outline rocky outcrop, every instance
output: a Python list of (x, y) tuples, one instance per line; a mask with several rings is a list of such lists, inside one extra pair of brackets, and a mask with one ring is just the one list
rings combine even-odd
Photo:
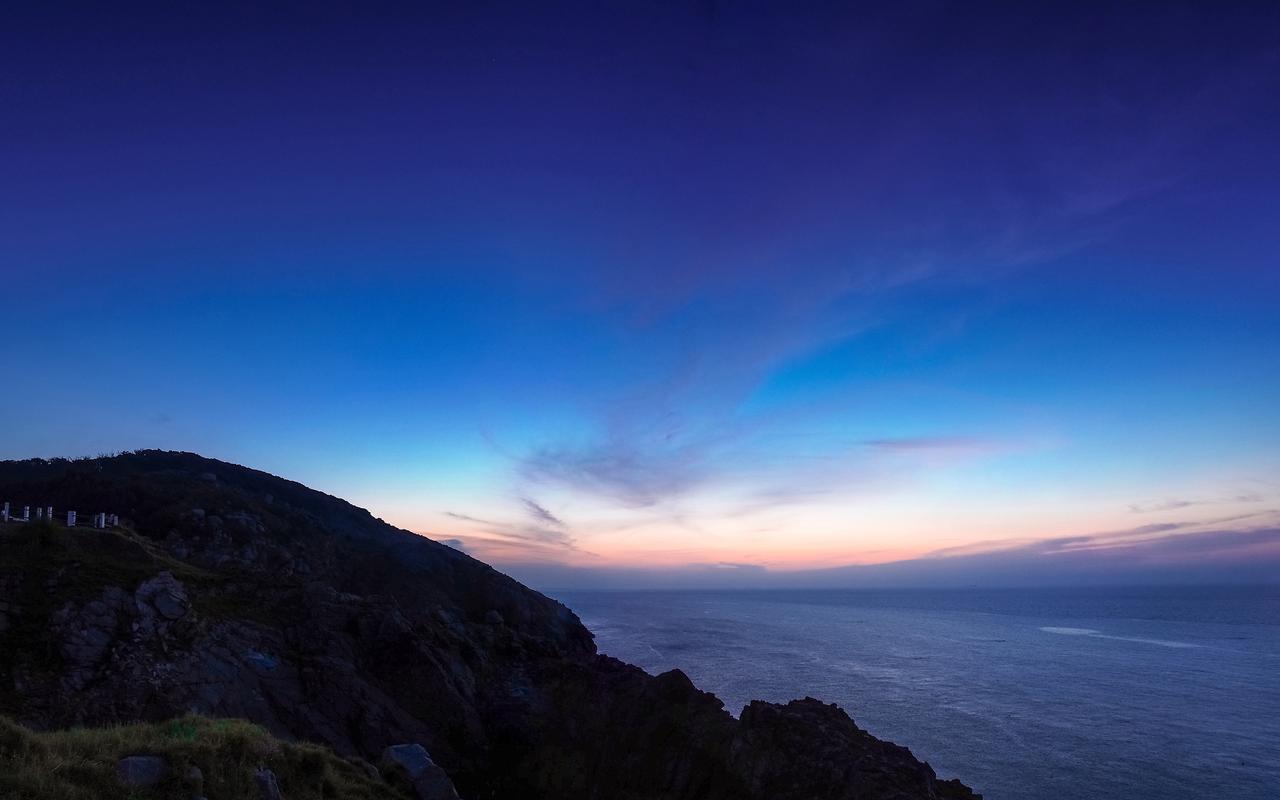
[(732, 762), (754, 797), (816, 797), (844, 800), (872, 797), (919, 797), (968, 798), (974, 795), (958, 781), (939, 781), (930, 766), (917, 760), (908, 749), (878, 739), (859, 729), (845, 712), (835, 705), (808, 698), (781, 705), (754, 701), (743, 710), (732, 747)]
[(412, 788), (415, 796), (419, 800), (459, 800), (455, 787), (445, 771), (436, 764), (422, 746), (417, 744), (401, 744), (384, 749), (381, 761), (392, 771), (401, 772)]
[(118, 532), (79, 529), (53, 542), (23, 542), (17, 525), (0, 530), (0, 711), (39, 728), (170, 718), (194, 710), (211, 716), (248, 718), (282, 737), (325, 743), (378, 774), (370, 760), (399, 775), (420, 797), (659, 798), (666, 800), (865, 798), (973, 798), (959, 782), (941, 781), (906, 749), (872, 738), (838, 708), (807, 699), (782, 706), (753, 702), (738, 721), (678, 671), (655, 676), (596, 653), (591, 636), (570, 610), (455, 550), (389, 526), (344, 502), (272, 476), (188, 454), (147, 453), (81, 462), (0, 462), (0, 495), (41, 496), (59, 506), (116, 508), (128, 524)]

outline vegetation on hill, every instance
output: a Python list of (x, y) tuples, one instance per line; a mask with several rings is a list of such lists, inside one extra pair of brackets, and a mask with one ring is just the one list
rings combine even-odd
[[(332, 751), (316, 745), (281, 742), (259, 727), (243, 720), (215, 719), (191, 715), (165, 722), (64, 730), (37, 733), (0, 716), (0, 797), (10, 800), (187, 800), (195, 796), (206, 796), (220, 800), (262, 800), (257, 776), (260, 768), (272, 771), (284, 796), (291, 800), (401, 798), (408, 796), (370, 774), (363, 765), (337, 757)], [(119, 759), (137, 755), (161, 756), (167, 766), (167, 775), (154, 786), (126, 786), (116, 777)]]

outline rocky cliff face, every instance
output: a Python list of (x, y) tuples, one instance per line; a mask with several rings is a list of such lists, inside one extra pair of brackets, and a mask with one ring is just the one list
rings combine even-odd
[(783, 706), (753, 702), (738, 721), (676, 670), (656, 677), (595, 652), (591, 635), (569, 609), (451, 548), (390, 526), (347, 503), (261, 472), (181, 453), (147, 452), (95, 460), (0, 462), (0, 500), (118, 513), (124, 527), (105, 531), (16, 524), (0, 527), (0, 711), (37, 728), (171, 718), (192, 710), (213, 716), (248, 718), (281, 736), (323, 742), (343, 753), (375, 759), (390, 745), (420, 743), (468, 800), (483, 798), (968, 798), (976, 796), (956, 781), (942, 781), (905, 749), (870, 737), (835, 707), (808, 698)]

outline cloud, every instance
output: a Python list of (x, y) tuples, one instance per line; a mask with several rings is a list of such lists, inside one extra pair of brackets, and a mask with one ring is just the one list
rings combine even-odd
[(1131, 503), (1128, 507), (1131, 513), (1146, 513), (1179, 509), (1197, 504), (1197, 501), (1185, 500), (1173, 500), (1144, 506)]
[(575, 549), (575, 545), (571, 536), (563, 530), (541, 526), (516, 523), (494, 523), (479, 531), (491, 537), (504, 540), (525, 542), (545, 546), (552, 546), (558, 549)]
[(560, 519), (534, 500), (522, 497), (521, 501), (532, 518), (539, 522), (552, 525), (559, 527), (564, 527), (565, 523)]
[(743, 572), (764, 572), (767, 568), (763, 565), (751, 563), (730, 562), (720, 561), (711, 565), (713, 569), (724, 570), (729, 570)]
[(444, 511), (445, 516), (461, 521), (488, 525), (497, 524), (490, 521), (464, 514), (448, 511)]
[(463, 540), (458, 538), (448, 538), (446, 539), (437, 539), (438, 542), (457, 550), (464, 552), (469, 552)]
[(507, 521), (483, 518), (468, 514), (449, 511), (443, 512), (445, 516), (468, 525), (470, 530), (464, 533), (451, 531), (448, 538), (432, 537), (479, 557), (500, 563), (531, 561), (541, 562), (561, 560), (569, 551), (581, 556), (593, 555), (580, 549), (573, 536), (568, 532), (564, 523), (539, 504), (527, 498), (521, 498), (524, 511), (534, 519), (533, 523), (520, 520)]
[(862, 440), (859, 444), (874, 450), (891, 453), (938, 453), (981, 454), (993, 451), (998, 443), (989, 440), (967, 437), (921, 436)]
[(1273, 511), (1261, 511), (1206, 520), (1154, 523), (1121, 530), (1041, 539), (1019, 539), (984, 541), (958, 547), (940, 549), (926, 554), (922, 559), (939, 559), (994, 556), (1013, 553), (1053, 556), (1090, 551), (1132, 549), (1136, 551), (1148, 546), (1163, 547), (1182, 537), (1209, 533), (1217, 536), (1226, 532), (1254, 530), (1247, 523), (1251, 521), (1256, 525), (1263, 528), (1280, 521), (1280, 513)]
[(650, 506), (683, 495), (708, 481), (711, 475), (710, 456), (713, 446), (706, 442), (645, 441), (638, 439), (613, 439), (583, 446), (547, 446), (536, 450), (521, 460), (517, 470), (522, 477), (536, 484), (553, 485), (593, 495), (609, 498), (624, 506), (636, 508)]
[(1145, 505), (1137, 504), (1129, 504), (1128, 509), (1133, 513), (1146, 513), (1175, 510), (1192, 506), (1238, 503), (1250, 503), (1261, 502), (1265, 499), (1262, 495), (1254, 493), (1247, 493), (1234, 496), (1209, 499), (1177, 499)]
[[(728, 516), (741, 516), (770, 507), (797, 503), (835, 492), (847, 493), (856, 487), (873, 488), (918, 475), (920, 467), (942, 467), (1003, 452), (1015, 445), (990, 438), (954, 436), (907, 437), (861, 440), (848, 444), (815, 442), (811, 451), (780, 451), (755, 438), (763, 429), (736, 424), (731, 429), (699, 436), (675, 427), (669, 432), (654, 431), (577, 446), (541, 447), (517, 462), (517, 476), (533, 484), (551, 486), (606, 499), (629, 509), (645, 508), (681, 499), (708, 488), (741, 496), (741, 505)], [(546, 510), (534, 503), (528, 509), (537, 518), (550, 522), (539, 515)]]

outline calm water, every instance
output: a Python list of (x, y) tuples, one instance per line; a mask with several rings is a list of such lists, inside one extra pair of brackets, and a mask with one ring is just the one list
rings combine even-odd
[(1040, 798), (1094, 800), (1201, 798), (1280, 799), (1280, 587), (1243, 589), (1173, 588), (1116, 590), (672, 592), (558, 592), (596, 634), (600, 650), (656, 673), (678, 666), (701, 687), (717, 694), (735, 715), (749, 699), (782, 701), (806, 695), (841, 704), (864, 729), (910, 748), (945, 777), (958, 777), (993, 800)]

